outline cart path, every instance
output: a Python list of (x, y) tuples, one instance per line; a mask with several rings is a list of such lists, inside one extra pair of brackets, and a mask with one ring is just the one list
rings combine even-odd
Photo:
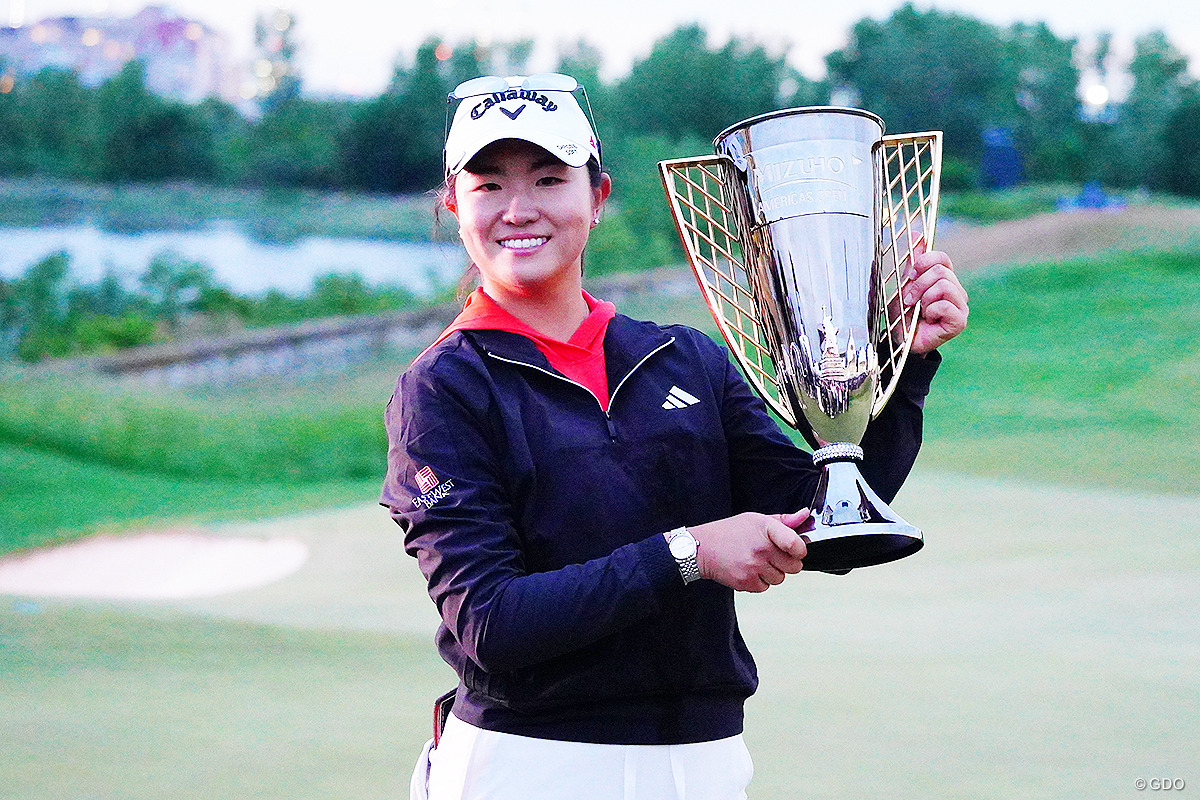
[(950, 254), (957, 271), (965, 272), (991, 266), (1042, 261), (1055, 261), (1113, 251), (1128, 251), (1146, 249), (1200, 249), (1200, 207), (1176, 207), (1153, 205), (1138, 205), (1119, 210), (1084, 210), (1043, 214), (984, 226), (953, 222), (937, 234), (936, 247)]

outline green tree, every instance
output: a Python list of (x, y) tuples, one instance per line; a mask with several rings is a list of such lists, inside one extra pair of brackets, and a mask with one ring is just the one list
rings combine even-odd
[(252, 185), (271, 187), (325, 189), (341, 186), (342, 179), (338, 169), (343, 133), (349, 127), (352, 112), (350, 104), (339, 101), (326, 101), (303, 98), (292, 98), (272, 106), (248, 134), (247, 151), (242, 169), (243, 180)]
[(1009, 57), (1009, 75), (1015, 89), (1014, 127), (1019, 149), (1025, 156), (1027, 177), (1042, 181), (1084, 180), (1087, 159), (1077, 127), (1080, 112), (1077, 90), (1080, 80), (1080, 70), (1075, 64), (1076, 39), (1059, 39), (1045, 24), (1040, 22), (1035, 24), (1018, 23), (1010, 27), (1005, 38)]
[(101, 158), (94, 171), (104, 180), (150, 182), (178, 179), (206, 180), (215, 173), (213, 134), (194, 108), (158, 97), (146, 88), (144, 66), (138, 61), (129, 61), (119, 73), (100, 87), (95, 93)]
[(0, 359), (9, 357), (15, 349), (19, 333), (18, 327), (20, 318), (16, 285), (16, 281), (7, 281), (0, 275)]
[(1178, 194), (1191, 197), (1200, 197), (1200, 149), (1196, 146), (1200, 138), (1200, 89), (1194, 83), (1185, 93), (1179, 105), (1166, 120), (1162, 140), (1167, 161), (1173, 166), (1166, 176), (1166, 188)]
[[(2, 74), (0, 78), (0, 116), (0, 175), (21, 175), (27, 173), (30, 166), (27, 159), (29, 140), (27, 121), (22, 114), (16, 83), (11, 74)], [(0, 62), (0, 73), (5, 72), (4, 65)]]
[(613, 177), (613, 192), (603, 221), (593, 232), (586, 263), (589, 274), (650, 268), (672, 263), (682, 263), (683, 255), (677, 230), (666, 201), (657, 165), (660, 160), (712, 152), (711, 139), (692, 136), (676, 139), (660, 136), (633, 136), (614, 139), (607, 152), (608, 168)]
[(87, 354), (108, 352), (151, 344), (156, 340), (156, 327), (153, 321), (138, 313), (130, 311), (115, 316), (101, 315), (83, 315), (76, 323), (72, 332), (72, 338), (79, 353)]
[(1108, 178), (1117, 185), (1161, 188), (1167, 185), (1169, 175), (1174, 168), (1167, 156), (1167, 148), (1163, 138), (1168, 121), (1180, 106), (1191, 79), (1187, 75), (1187, 58), (1173, 46), (1162, 31), (1152, 31), (1135, 40), (1135, 54), (1128, 68), (1133, 80), (1129, 95), (1121, 106), (1113, 135), (1114, 145)]
[(1098, 34), (1096, 46), (1092, 54), (1091, 59), (1092, 67), (1095, 69), (1102, 81), (1107, 81), (1108, 73), (1108, 60), (1111, 54), (1112, 33), (1108, 31), (1104, 31)]
[(368, 286), (360, 274), (329, 273), (316, 278), (304, 303), (307, 317), (324, 317), (376, 313), (384, 310), (411, 305), (414, 301), (414, 295), (402, 289), (378, 289)]
[(177, 331), (186, 315), (195, 311), (205, 291), (214, 285), (214, 273), (208, 266), (182, 260), (170, 254), (163, 254), (154, 258), (143, 275), (139, 279), (139, 283), (148, 300), (151, 315), (164, 323), (171, 332)]
[(829, 81), (824, 79), (815, 81), (809, 79), (793, 69), (788, 68), (780, 87), (780, 106), (789, 108), (809, 106), (828, 105), (830, 101), (830, 86)]
[(349, 186), (369, 191), (384, 192), (426, 191), (440, 183), (442, 172), (442, 144), (447, 108), (446, 97), (455, 84), (437, 57), (440, 40), (430, 39), (419, 48), (413, 66), (408, 68), (398, 66), (390, 86), (382, 95), (355, 108), (348, 126), (340, 156), (343, 173)]
[(202, 101), (194, 107), (194, 112), (202, 128), (206, 130), (211, 138), (212, 168), (209, 178), (212, 182), (223, 184), (235, 183), (245, 175), (247, 163), (251, 160), (252, 152), (251, 134), (254, 126), (232, 105), (215, 97), (211, 97)]
[(24, 161), (35, 174), (78, 179), (96, 178), (98, 162), (93, 93), (82, 85), (74, 72), (52, 68), (43, 70), (16, 89), (18, 110), (25, 123), (28, 140)]
[(636, 131), (640, 135), (660, 135), (673, 139), (690, 136), (710, 140), (724, 128), (739, 121), (780, 107), (780, 90), (785, 78), (795, 79), (794, 72), (786, 66), (783, 55), (771, 55), (761, 45), (735, 38), (719, 49), (710, 49), (706, 33), (698, 24), (679, 28), (656, 42), (647, 58), (634, 64), (628, 76), (614, 87), (616, 122), (623, 131)]
[(920, 11), (908, 2), (883, 22), (863, 18), (853, 26), (848, 47), (830, 53), (825, 60), (833, 83), (850, 88), (858, 95), (860, 106), (881, 116), (890, 132), (941, 130), (945, 133), (944, 146), (946, 154), (976, 160), (982, 154), (982, 134), (987, 127), (1013, 122), (1014, 88), (1004, 77), (1011, 74), (1008, 54), (1000, 29), (971, 17), (936, 10)]
[(128, 290), (117, 273), (110, 268), (105, 273), (97, 284), (90, 286), (77, 285), (68, 292), (68, 312), (86, 315), (119, 316), (136, 305), (139, 299), (136, 293)]
[[(493, 55), (497, 51), (504, 53), (504, 44), (497, 44), (489, 47), (473, 42), (466, 42), (452, 48), (450, 56), (444, 63), (438, 66), (448, 90), (466, 80), (492, 73)], [(439, 47), (445, 47), (444, 43), (440, 43)], [(435, 47), (435, 54), (439, 51)]]
[(401, 95), (388, 91), (378, 97), (356, 105), (352, 112), (339, 156), (342, 174), (348, 187), (371, 192), (396, 193), (417, 188), (414, 184), (423, 181), (425, 190), (430, 188), (437, 182), (427, 163), (413, 171), (407, 157), (412, 149), (427, 150), (428, 146), (408, 140), (402, 132), (411, 120), (410, 110)]
[(280, 7), (269, 14), (260, 14), (255, 21), (254, 36), (256, 55), (254, 69), (259, 82), (259, 106), (267, 114), (278, 106), (294, 101), (300, 96), (302, 81), (296, 63), (298, 49), (295, 39), (296, 20), (292, 14)]
[(528, 74), (529, 70), (527, 66), (528, 60), (532, 54), (535, 46), (534, 40), (526, 38), (500, 43), (493, 47), (491, 55), (491, 71), (498, 73), (511, 74)]
[(17, 353), (23, 361), (36, 362), (45, 357), (66, 355), (71, 347), (66, 325), (68, 306), (68, 293), (66, 281), (70, 261), (65, 253), (56, 253), (31, 266), (12, 288), (15, 310), (13, 317), (18, 338)]
[(596, 47), (581, 39), (560, 49), (557, 72), (574, 77), (584, 89), (577, 96), (580, 104), (588, 114), (601, 145), (601, 157), (604, 162), (603, 166), (607, 169), (610, 161), (609, 146), (617, 141), (621, 134), (617, 124), (614, 108), (615, 90), (601, 78), (602, 54)]

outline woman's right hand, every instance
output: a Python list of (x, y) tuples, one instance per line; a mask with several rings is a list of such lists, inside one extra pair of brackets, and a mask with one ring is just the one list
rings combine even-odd
[(762, 592), (783, 582), (787, 574), (801, 572), (807, 550), (805, 541), (795, 529), (803, 525), (810, 516), (807, 508), (791, 514), (768, 515), (750, 512), (688, 528), (698, 542), (697, 561), (701, 576), (713, 580), (739, 591)]

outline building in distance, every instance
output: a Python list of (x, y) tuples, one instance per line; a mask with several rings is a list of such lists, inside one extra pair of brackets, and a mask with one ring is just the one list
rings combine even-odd
[(11, 90), (14, 80), (51, 68), (74, 71), (85, 86), (96, 86), (113, 77), (131, 60), (140, 60), (145, 68), (147, 88), (158, 95), (192, 103), (214, 96), (233, 102), (239, 101), (237, 74), (230, 68), (229, 47), (224, 37), (203, 23), (183, 17), (165, 6), (149, 6), (130, 18), (107, 17), (62, 16), (0, 29), (0, 91)]

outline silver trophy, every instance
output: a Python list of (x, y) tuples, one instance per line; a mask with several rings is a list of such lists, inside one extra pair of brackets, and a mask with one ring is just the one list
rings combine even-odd
[(941, 155), (941, 132), (886, 136), (881, 118), (859, 109), (816, 107), (784, 110), (746, 120), (722, 132), (714, 141), (716, 155), (660, 162), (661, 175), (688, 258), (719, 329), (750, 382), (779, 417), (804, 435), (814, 449), (813, 460), (822, 470), (808, 530), (801, 531), (809, 542), (805, 569), (839, 573), (906, 557), (923, 547), (921, 532), (890, 509), (864, 481), (857, 466), (864, 454), (859, 444), (870, 419), (884, 408), (906, 360), (919, 316), (919, 306), (904, 307), (900, 297), (905, 273), (920, 244), (933, 249)]

